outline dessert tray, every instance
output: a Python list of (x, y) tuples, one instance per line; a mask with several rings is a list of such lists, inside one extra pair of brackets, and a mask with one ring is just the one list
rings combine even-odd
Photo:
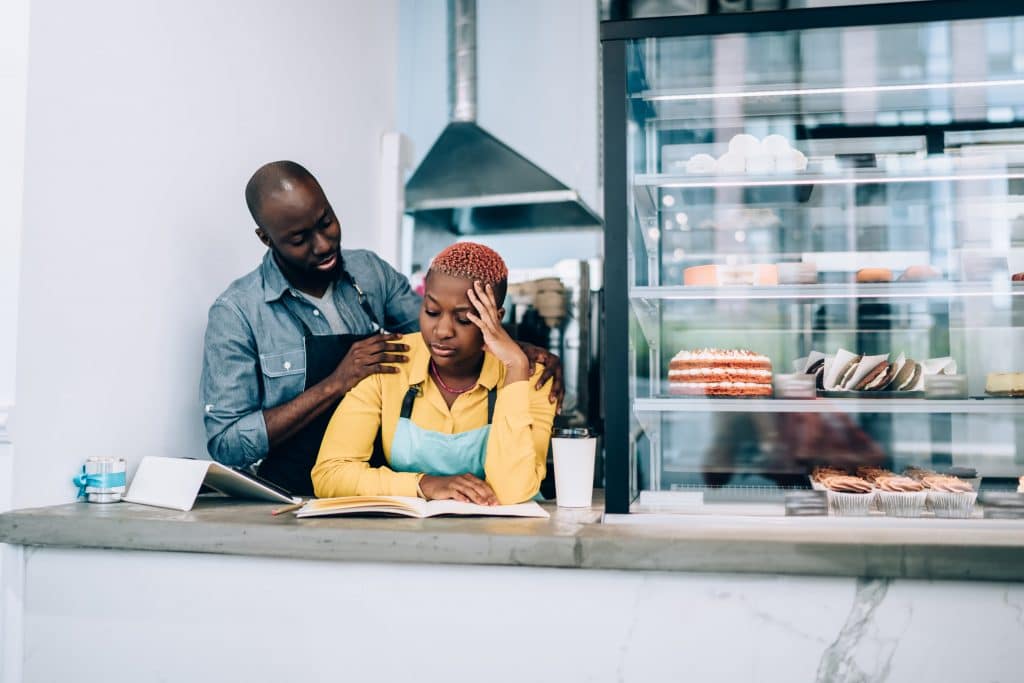
[(859, 391), (849, 390), (818, 390), (817, 395), (822, 398), (852, 399), (918, 399), (926, 397), (924, 391), (909, 390), (899, 391), (895, 390), (891, 391), (883, 390)]

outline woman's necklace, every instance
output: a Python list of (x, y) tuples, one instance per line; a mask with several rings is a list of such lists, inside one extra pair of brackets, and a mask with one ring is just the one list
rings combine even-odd
[(432, 359), (429, 361), (429, 367), (432, 375), (441, 388), (446, 392), (452, 394), (462, 394), (467, 392), (476, 387), (477, 382), (474, 383), (464, 388), (457, 388), (449, 387), (442, 379)]

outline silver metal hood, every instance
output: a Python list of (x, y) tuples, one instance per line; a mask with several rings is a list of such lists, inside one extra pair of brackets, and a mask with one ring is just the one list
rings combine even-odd
[(579, 194), (531, 162), (477, 124), (476, 65), (476, 0), (448, 0), (449, 89), (450, 121), (405, 186), (406, 212), (425, 222), (444, 225), (459, 234), (550, 228), (597, 227), (602, 220), (584, 203)]

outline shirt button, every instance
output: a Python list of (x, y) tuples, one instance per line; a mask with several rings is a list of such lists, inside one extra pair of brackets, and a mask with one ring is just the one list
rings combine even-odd
[(207, 413), (211, 412), (214, 407), (213, 404), (206, 404), (205, 406), (205, 410)]
[(315, 309), (314, 310), (313, 312), (314, 316), (319, 316), (320, 314), (319, 310)]
[(283, 364), (283, 366), (285, 370), (289, 370), (292, 366), (292, 365), (289, 361), (285, 361)]

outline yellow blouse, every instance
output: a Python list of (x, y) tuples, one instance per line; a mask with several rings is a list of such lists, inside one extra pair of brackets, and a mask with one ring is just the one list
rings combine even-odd
[(490, 388), (499, 387), (485, 455), (485, 478), (502, 504), (515, 504), (529, 499), (537, 493), (546, 471), (546, 457), (555, 407), (548, 399), (548, 384), (540, 390), (533, 388), (542, 370), (538, 364), (530, 381), (518, 381), (502, 387), (506, 372), (505, 366), (490, 353), (486, 353), (477, 386), (456, 398), (450, 409), (428, 372), (429, 350), (419, 333), (403, 335), (402, 342), (410, 347), (408, 363), (397, 364), (399, 373), (370, 375), (346, 395), (330, 420), (312, 474), (315, 494), (319, 497), (363, 495), (386, 495), (415, 496), (422, 473), (396, 472), (387, 467), (371, 468), (369, 463), (376, 434), (381, 426), (384, 454), (389, 463), (392, 443), (400, 415), (402, 402), (410, 386), (422, 384), (424, 392), (414, 403), (411, 419), (418, 427), (447, 434), (461, 433), (482, 427), (487, 423), (487, 398)]

